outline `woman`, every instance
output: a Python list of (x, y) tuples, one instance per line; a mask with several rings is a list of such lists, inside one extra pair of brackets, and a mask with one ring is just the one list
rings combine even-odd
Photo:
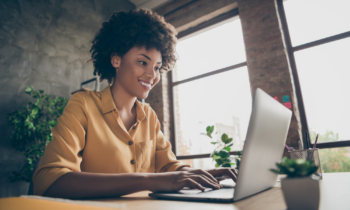
[(149, 106), (138, 102), (137, 98), (146, 98), (153, 87), (159, 82), (161, 71), (170, 69), (174, 64), (176, 60), (175, 54), (176, 34), (174, 27), (164, 21), (164, 18), (148, 10), (140, 9), (128, 13), (122, 12), (114, 13), (108, 22), (104, 22), (101, 29), (95, 38), (91, 49), (94, 66), (94, 75), (98, 74), (101, 79), (106, 79), (112, 85), (100, 92), (85, 91), (74, 94), (69, 101), (62, 115), (58, 120), (58, 125), (52, 129), (53, 138), (46, 148), (41, 164), (33, 176), (35, 194), (55, 197), (76, 198), (107, 197), (120, 196), (143, 190), (158, 191), (175, 191), (186, 187), (204, 190), (204, 186), (218, 189), (222, 187), (214, 177), (223, 175), (227, 175), (235, 181), (237, 173), (234, 169), (214, 169), (206, 171), (193, 169), (179, 163), (172, 152), (169, 142), (164, 139), (156, 114)]

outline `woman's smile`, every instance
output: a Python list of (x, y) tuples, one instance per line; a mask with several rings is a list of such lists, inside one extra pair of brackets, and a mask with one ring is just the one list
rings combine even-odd
[(138, 80), (142, 87), (146, 90), (150, 90), (152, 86), (152, 83), (147, 81), (142, 80)]

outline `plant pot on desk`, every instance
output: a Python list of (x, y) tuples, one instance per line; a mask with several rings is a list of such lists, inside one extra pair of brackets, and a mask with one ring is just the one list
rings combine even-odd
[(319, 180), (312, 179), (311, 177), (304, 177), (300, 178), (285, 178), (281, 180), (281, 186), (284, 196), (285, 201), (288, 207), (288, 210), (318, 210), (320, 201), (320, 189)]

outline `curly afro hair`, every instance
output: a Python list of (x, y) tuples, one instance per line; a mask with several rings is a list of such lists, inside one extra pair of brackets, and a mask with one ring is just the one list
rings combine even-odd
[(94, 66), (94, 75), (99, 75), (101, 81), (105, 79), (111, 84), (116, 76), (116, 72), (110, 61), (112, 54), (116, 54), (123, 58), (124, 55), (132, 48), (145, 46), (147, 49), (154, 48), (161, 52), (162, 58), (162, 65), (161, 69), (166, 71), (171, 69), (174, 65), (176, 61), (175, 50), (177, 39), (176, 37), (177, 33), (174, 27), (170, 24), (165, 22), (164, 17), (161, 16), (146, 9), (141, 9), (128, 12), (115, 12), (108, 21), (103, 23), (102, 27), (93, 40), (91, 50), (90, 50)]

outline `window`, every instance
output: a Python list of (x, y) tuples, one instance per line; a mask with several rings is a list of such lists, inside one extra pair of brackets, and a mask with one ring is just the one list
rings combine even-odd
[[(173, 93), (173, 98), (175, 133), (175, 145), (177, 157), (185, 163), (197, 168), (213, 168), (214, 164), (210, 158), (205, 158), (215, 149), (211, 142), (210, 138), (205, 135), (206, 127), (214, 124), (216, 135), (212, 137), (215, 139), (225, 133), (233, 139), (232, 151), (242, 150), (251, 111), (251, 104), (252, 102), (248, 72), (245, 61), (246, 61), (242, 30), (239, 18), (236, 16), (196, 33), (180, 38), (177, 47), (177, 53), (179, 57), (175, 69), (172, 73), (172, 78), (171, 85)], [(201, 159), (192, 159), (197, 157), (201, 157)]]
[(291, 41), (293, 46), (297, 46), (317, 40), (350, 31), (350, 25), (348, 21), (350, 18), (349, 8), (350, 2), (346, 0), (332, 0), (331, 2), (327, 0), (286, 0), (283, 5), (286, 14)]
[(336, 133), (340, 137), (336, 140), (350, 140), (350, 131), (349, 127), (350, 111), (349, 107), (350, 101), (349, 95), (350, 87), (349, 79), (350, 77), (350, 64), (348, 60), (350, 53), (350, 38), (347, 38), (323, 45), (295, 52), (294, 54), (297, 66), (301, 89), (303, 94), (306, 115), (309, 129), (310, 132), (315, 132), (323, 135), (330, 131)]
[[(348, 160), (349, 162), (349, 152), (348, 147), (343, 146), (350, 146), (350, 132), (349, 128), (350, 111), (347, 105), (350, 101), (348, 97), (350, 88), (348, 80), (350, 77), (350, 66), (347, 60), (350, 54), (350, 25), (347, 20), (350, 18), (350, 14), (347, 10), (350, 5), (350, 1), (336, 0), (332, 1), (332, 4), (325, 0), (311, 0), (307, 1), (299, 0), (288, 0), (283, 3), (279, 0), (278, 2), (282, 26), (284, 31), (286, 43), (293, 73), (303, 130), (309, 132), (312, 144), (319, 133), (318, 148), (327, 148), (338, 147), (333, 149), (324, 149), (320, 150), (320, 157), (326, 165), (322, 165), (324, 172), (343, 171), (349, 171)], [(334, 164), (334, 160), (336, 162), (343, 163), (344, 168), (336, 169), (339, 165)], [(343, 155), (337, 155), (337, 160), (332, 159), (333, 155), (338, 153)]]
[(321, 165), (322, 172), (349, 172), (350, 170), (350, 147), (340, 147), (338, 148), (334, 148), (320, 149), (319, 153)]

